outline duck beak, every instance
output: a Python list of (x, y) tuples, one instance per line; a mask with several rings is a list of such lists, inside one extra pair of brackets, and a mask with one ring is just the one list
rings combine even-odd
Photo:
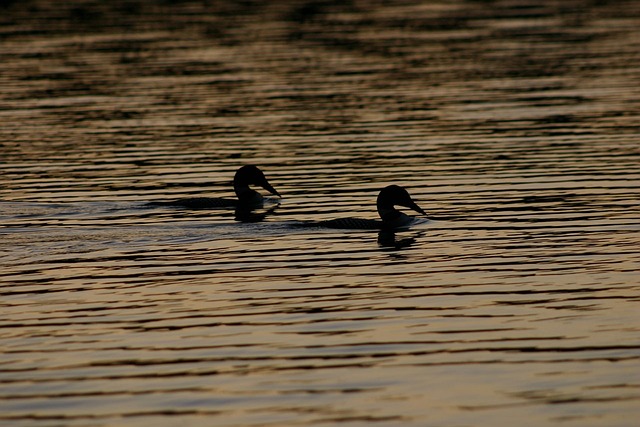
[(411, 201), (406, 207), (407, 207), (423, 215), (426, 215), (426, 212), (415, 203), (416, 202)]
[(282, 197), (266, 180), (262, 183), (262, 187), (266, 190), (270, 192), (272, 194), (277, 196), (281, 198)]

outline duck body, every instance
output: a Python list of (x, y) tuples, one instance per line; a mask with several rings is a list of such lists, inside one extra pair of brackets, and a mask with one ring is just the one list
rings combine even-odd
[(425, 211), (414, 202), (405, 188), (395, 185), (390, 185), (381, 190), (378, 196), (376, 204), (378, 213), (381, 219), (379, 220), (356, 218), (342, 218), (306, 223), (303, 225), (308, 226), (339, 229), (365, 229), (388, 230), (398, 229), (407, 227), (414, 223), (416, 219), (396, 209), (395, 206), (401, 206), (410, 208), (421, 214), (426, 215)]
[(198, 197), (194, 198), (187, 198), (169, 201), (150, 202), (145, 205), (150, 206), (167, 206), (180, 207), (192, 209), (228, 208), (235, 207), (237, 206), (238, 202), (237, 200), (225, 198), (217, 198)]
[(357, 218), (351, 218), (341, 218), (310, 223), (311, 226), (338, 229), (366, 229), (377, 230), (382, 229), (384, 225), (382, 221), (369, 219)]
[(237, 199), (200, 197), (192, 198), (186, 198), (168, 201), (151, 202), (146, 204), (148, 206), (169, 206), (193, 209), (230, 208), (238, 208), (249, 209), (261, 207), (264, 203), (264, 197), (258, 192), (249, 187), (251, 185), (257, 185), (265, 189), (280, 198), (280, 194), (270, 185), (263, 173), (258, 167), (251, 165), (244, 165), (235, 173), (233, 184)]

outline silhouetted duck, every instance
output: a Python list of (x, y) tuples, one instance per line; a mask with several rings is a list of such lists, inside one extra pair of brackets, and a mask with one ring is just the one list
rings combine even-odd
[(275, 190), (267, 180), (263, 173), (258, 167), (251, 165), (245, 165), (238, 169), (234, 177), (233, 184), (237, 199), (200, 197), (192, 198), (187, 198), (170, 201), (151, 202), (146, 205), (153, 206), (172, 206), (196, 209), (233, 207), (248, 209), (262, 206), (265, 198), (258, 192), (248, 186), (253, 185), (260, 186), (274, 195), (281, 197), (279, 193)]
[(421, 214), (426, 215), (425, 211), (414, 202), (406, 189), (397, 185), (390, 185), (381, 190), (377, 199), (377, 210), (382, 220), (378, 220), (355, 218), (342, 218), (303, 224), (306, 226), (312, 226), (341, 229), (395, 229), (410, 226), (416, 219), (398, 210), (394, 206), (402, 206), (412, 209)]

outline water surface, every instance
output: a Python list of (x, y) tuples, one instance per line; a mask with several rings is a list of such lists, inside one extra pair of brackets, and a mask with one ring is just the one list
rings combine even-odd
[[(507, 425), (630, 426), (640, 416), (639, 215), (640, 3), (479, 1), (439, 2), (249, 2), (215, 5), (192, 2), (115, 1), (105, 4), (71, 0), (63, 5), (34, 0), (0, 5), (0, 306), (0, 421), (13, 426), (201, 425), (232, 426), (332, 425), (481, 426)], [(232, 210), (189, 210), (142, 206), (145, 202), (195, 196), (233, 197), (231, 179), (242, 164), (258, 164), (284, 199), (270, 200), (257, 222), (238, 222)], [(389, 236), (366, 230), (304, 229), (294, 223), (348, 216), (376, 219), (376, 193), (387, 184), (404, 185), (431, 220)]]

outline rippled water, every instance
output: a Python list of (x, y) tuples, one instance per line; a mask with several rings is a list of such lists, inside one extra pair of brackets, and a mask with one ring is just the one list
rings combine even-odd
[[(0, 2), (0, 309), (0, 423), (14, 426), (199, 425), (206, 426), (359, 425), (462, 426), (631, 426), (640, 416), (639, 216), (640, 150), (640, 2), (524, 1), (387, 2), (198, 2), (178, 1), (50, 2)], [(259, 164), (284, 199), (270, 201), (252, 222), (237, 221), (232, 210), (194, 210), (142, 206), (145, 202), (192, 196), (233, 196), (231, 178), (242, 164)], [(404, 185), (432, 220), (392, 235), (363, 230), (304, 229), (293, 226), (301, 221), (351, 216), (374, 219), (377, 192), (388, 184)]]

